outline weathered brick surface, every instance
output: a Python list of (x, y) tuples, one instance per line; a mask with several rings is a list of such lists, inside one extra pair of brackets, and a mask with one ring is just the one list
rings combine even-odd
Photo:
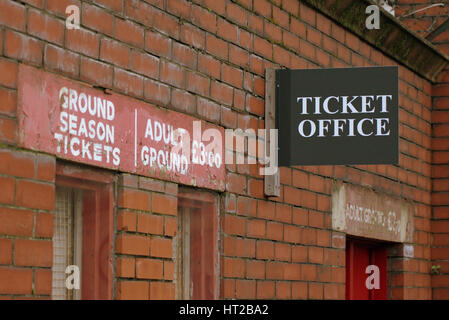
[(119, 179), (119, 200), (117, 204), (119, 209), (117, 225), (116, 246), (117, 271), (116, 275), (118, 283), (115, 294), (117, 299), (175, 299), (175, 293), (173, 279), (175, 256), (173, 250), (176, 222), (177, 206), (177, 190), (172, 183), (126, 174), (122, 174)]
[[(269, 67), (308, 68), (397, 65), (395, 61), (300, 1), (293, 0), (149, 1), (96, 0), (92, 1), (70, 0), (22, 1), (0, 0), (0, 166), (0, 265), (0, 297), (32, 295), (34, 285), (36, 297), (48, 297), (48, 257), (41, 245), (50, 241), (52, 229), (49, 225), (54, 204), (55, 159), (17, 148), (17, 79), (19, 63), (32, 65), (88, 84), (102, 87), (152, 103), (159, 107), (174, 109), (228, 128), (264, 128), (265, 69)], [(448, 298), (447, 276), (448, 272), (446, 232), (448, 201), (447, 139), (449, 124), (447, 113), (447, 73), (442, 75), (441, 84), (433, 85), (406, 67), (399, 65), (399, 84), (400, 155), (398, 166), (379, 165), (300, 167), (280, 168), (281, 197), (266, 199), (263, 193), (263, 179), (254, 165), (227, 165), (226, 195), (222, 195), (221, 230), (224, 244), (221, 251), (222, 275), (220, 298), (344, 299), (345, 235), (331, 231), (330, 185), (333, 180), (362, 185), (411, 201), (416, 209), (413, 258), (405, 258), (400, 245), (390, 257), (392, 276), (390, 297), (404, 299)], [(175, 254), (173, 246), (177, 223), (177, 185), (128, 175), (118, 187), (116, 203), (117, 208), (115, 297), (121, 299), (173, 298)], [(81, 7), (81, 30), (64, 30), (65, 9), (70, 3)], [(44, 254), (39, 259), (17, 255), (12, 250), (28, 251), (34, 244)], [(441, 275), (429, 277), (431, 264), (441, 264)]]

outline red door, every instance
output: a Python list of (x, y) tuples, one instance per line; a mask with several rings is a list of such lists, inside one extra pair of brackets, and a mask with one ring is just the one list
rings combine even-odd
[[(358, 240), (348, 239), (346, 249), (346, 300), (385, 300), (387, 297), (387, 264), (386, 247), (378, 243), (374, 243)], [(378, 279), (378, 287), (375, 286), (370, 289), (367, 285), (367, 279), (374, 274)], [(368, 283), (375, 283), (374, 279)], [(371, 268), (367, 270), (368, 266), (372, 266)]]

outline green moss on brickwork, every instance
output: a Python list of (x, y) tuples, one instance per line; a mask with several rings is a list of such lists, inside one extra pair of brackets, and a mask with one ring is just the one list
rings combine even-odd
[(365, 0), (339, 0), (330, 2), (325, 0), (302, 0), (309, 6), (320, 11), (339, 23), (349, 31), (357, 35), (391, 57), (406, 65), (429, 80), (434, 81), (437, 74), (449, 61), (433, 48), (402, 27), (391, 17), (387, 14), (381, 11), (380, 29), (376, 29), (368, 30), (365, 25), (367, 16), (366, 11), (366, 7), (372, 3)]

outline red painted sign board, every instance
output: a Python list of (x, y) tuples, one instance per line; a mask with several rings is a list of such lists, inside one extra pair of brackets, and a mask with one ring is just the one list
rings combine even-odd
[(120, 94), (110, 93), (28, 66), (20, 65), (19, 74), (18, 106), (19, 110), (19, 145), (26, 148), (55, 155), (59, 158), (66, 159), (86, 164), (175, 182), (188, 185), (224, 191), (225, 185), (224, 143), (224, 129), (181, 113), (164, 109)]

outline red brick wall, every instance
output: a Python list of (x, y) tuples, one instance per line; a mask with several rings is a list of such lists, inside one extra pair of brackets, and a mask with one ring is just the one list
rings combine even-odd
[(39, 298), (48, 298), (51, 293), (51, 287), (52, 281), (51, 270), (53, 258), (52, 243), (53, 230), (54, 184), (55, 161), (53, 157), (23, 151), (13, 150), (3, 145), (0, 149), (0, 268), (0, 299), (8, 299), (12, 296), (24, 298), (30, 297)]
[(176, 220), (177, 210), (177, 185), (172, 183), (159, 181), (127, 174), (122, 174), (118, 193), (117, 214), (117, 232), (115, 250), (117, 254), (116, 259), (116, 274), (117, 278), (116, 299), (175, 299), (174, 275), (175, 271), (174, 252), (175, 243), (173, 239), (176, 233), (177, 224)]
[[(0, 142), (5, 153), (14, 155), (15, 161), (0, 162), (0, 184), (11, 192), (0, 195), (0, 210), (30, 207), (23, 215), (0, 213), (0, 228), (10, 219), (23, 219), (32, 225), (9, 223), (15, 231), (0, 229), (0, 252), (0, 279), (13, 279), (25, 287), (19, 292), (14, 291), (20, 285), (0, 281), (0, 297), (20, 294), (49, 296), (49, 262), (16, 262), (17, 250), (23, 248), (21, 241), (31, 239), (38, 245), (50, 243), (51, 231), (40, 241), (37, 217), (53, 209), (53, 173), (38, 191), (48, 190), (48, 201), (44, 204), (24, 189), (35, 190), (35, 181), (47, 179), (39, 155), (15, 149), (17, 134), (16, 108), (18, 63), (28, 64), (90, 84), (104, 87), (164, 107), (184, 112), (229, 128), (264, 128), (264, 69), (271, 67), (306, 68), (393, 65), (397, 63), (327, 18), (296, 0), (242, 0), (235, 2), (228, 0), (147, 0), (82, 1), (74, 0), (20, 1), (0, 0)], [(345, 299), (345, 234), (331, 231), (330, 184), (334, 179), (369, 187), (413, 202), (415, 206), (413, 257), (404, 257), (402, 246), (396, 246), (391, 254), (391, 297), (401, 299), (431, 299), (431, 84), (405, 67), (400, 66), (400, 151), (399, 166), (381, 165), (301, 167), (281, 168), (281, 197), (266, 199), (263, 194), (263, 180), (255, 165), (227, 165), (226, 192), (222, 195), (221, 231), (221, 298)], [(172, 280), (174, 264), (173, 240), (176, 224), (176, 185), (124, 175), (117, 198), (116, 275), (116, 298), (173, 298), (175, 290)], [(64, 29), (65, 8), (69, 4), (80, 5), (82, 14), (80, 31)], [(27, 157), (31, 158), (32, 170), (16, 166)], [(41, 273), (47, 276), (46, 291), (37, 290), (43, 282)], [(17, 270), (25, 274), (21, 279), (9, 275)]]
[[(397, 5), (395, 8), (395, 13), (399, 20), (412, 30), (421, 36), (425, 37), (438, 28), (443, 23), (447, 20), (449, 12), (449, 3), (445, 1), (415, 0), (397, 0)], [(449, 30), (446, 30), (432, 40), (433, 43), (437, 45), (440, 50), (449, 55)], [(418, 10), (423, 9), (437, 3), (441, 3), (445, 6), (437, 6), (431, 7), (425, 10), (419, 11), (411, 15), (409, 14)]]
[(432, 145), (433, 153), (433, 158), (432, 183), (433, 187), (432, 204), (433, 202), (432, 223), (433, 238), (432, 245), (432, 265), (439, 267), (438, 272), (432, 276), (433, 299), (449, 299), (449, 107), (448, 103), (449, 99), (449, 73), (446, 69), (440, 76), (440, 82), (434, 86), (433, 91), (434, 98), (433, 105), (433, 141)]

